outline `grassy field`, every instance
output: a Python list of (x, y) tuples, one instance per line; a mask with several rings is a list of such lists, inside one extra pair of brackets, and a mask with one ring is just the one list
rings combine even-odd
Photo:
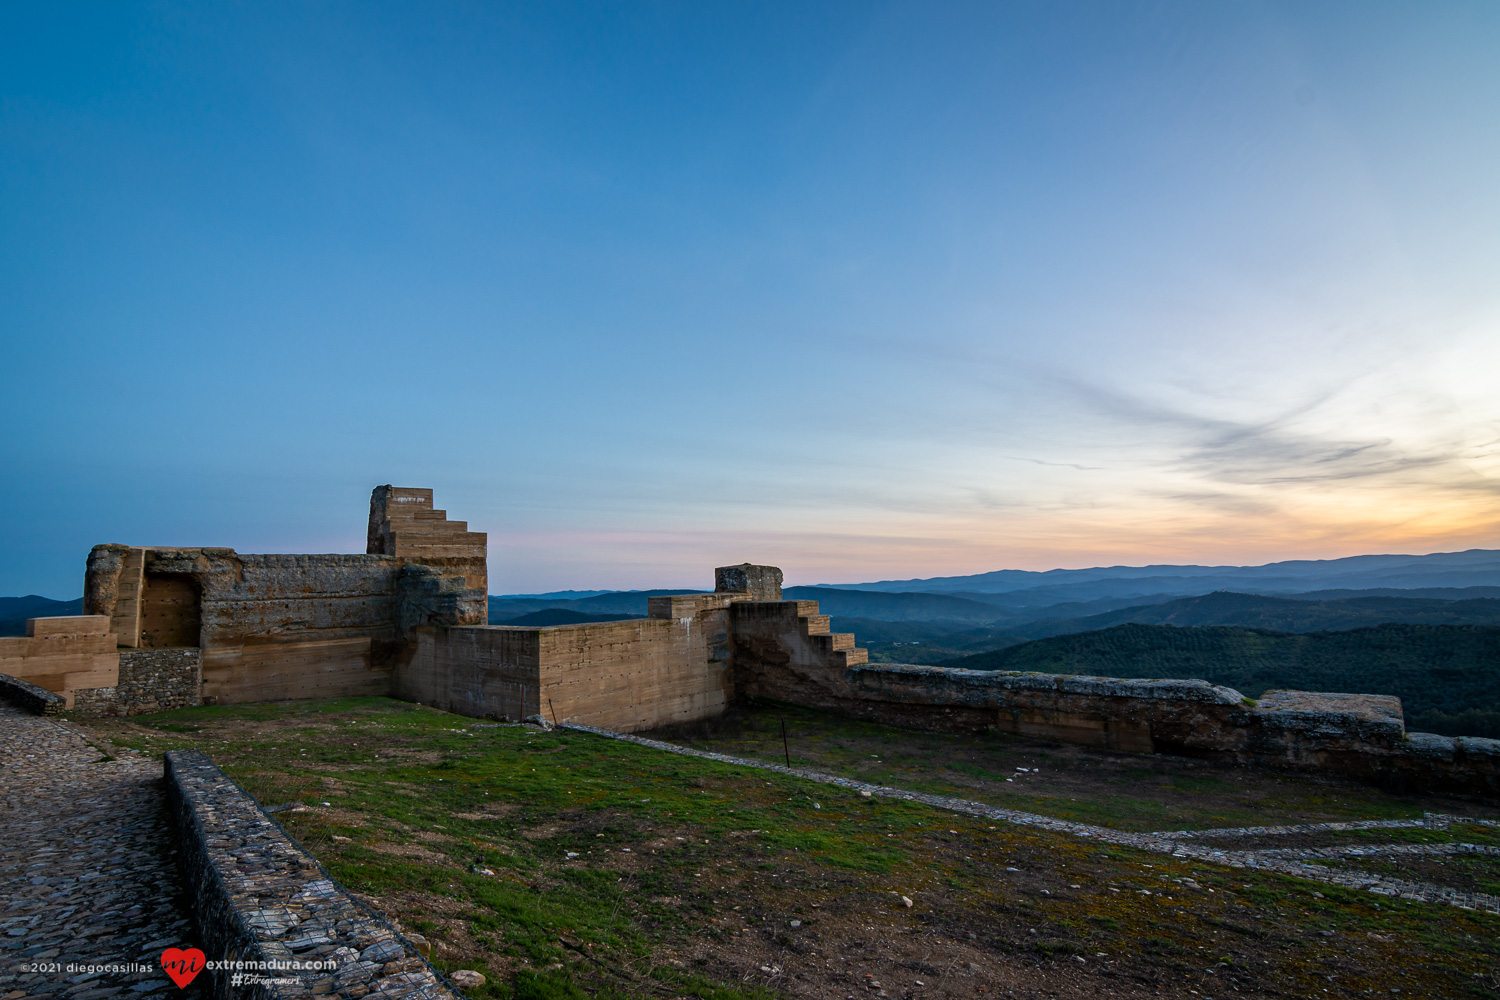
[[(963, 736), (898, 729), (789, 705), (765, 704), (736, 710), (719, 719), (646, 734), (688, 746), (781, 764), (787, 752), (795, 765), (875, 783), (983, 801), (994, 805), (1130, 831), (1157, 831), (1374, 819), (1420, 818), (1426, 810), (1486, 818), (1500, 817), (1500, 808), (1440, 795), (1393, 795), (1365, 785), (1245, 768), (1225, 768), (1178, 757), (1116, 753), (1008, 735)], [(782, 723), (789, 737), (783, 745)]]
[[(143, 750), (201, 748), (265, 805), (305, 804), (276, 815), (346, 886), (433, 943), (436, 966), (477, 969), (490, 978), (475, 996), (715, 998), (894, 996), (1163, 997), (1407, 995), (1486, 998), (1500, 986), (1500, 919), (1451, 907), (1394, 901), (1289, 878), (1218, 868), (980, 820), (577, 733), (494, 726), (383, 698), (193, 709), (95, 724), (104, 739)], [(1279, 785), (1255, 801), (1236, 799), (1239, 778), (1205, 768), (1162, 772), (1155, 758), (1114, 758), (1021, 741), (985, 739), (916, 734), (808, 714), (788, 715), (794, 760), (906, 785), (1019, 796), (1007, 805), (1062, 807), (1129, 828), (1222, 825), (1279, 816), (1336, 818), (1419, 814), (1426, 803), (1343, 787)], [(737, 716), (695, 740), (768, 757), (774, 707)], [(1058, 774), (1057, 784), (1018, 788), (1001, 774), (1007, 766), (1041, 766), (1034, 783)], [(1116, 767), (1143, 769), (1148, 778), (1115, 785)], [(1174, 791), (1156, 806), (1152, 780)], [(810, 734), (822, 723), (821, 750)]]

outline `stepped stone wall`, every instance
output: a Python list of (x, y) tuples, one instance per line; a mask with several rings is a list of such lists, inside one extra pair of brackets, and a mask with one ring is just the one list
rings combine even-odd
[(23, 680), (61, 696), (67, 709), (73, 707), (77, 692), (83, 689), (116, 685), (118, 678), (119, 660), (114, 637), (109, 632), (109, 619), (98, 616), (69, 616), (30, 619), (25, 637), (0, 637), (0, 673)]

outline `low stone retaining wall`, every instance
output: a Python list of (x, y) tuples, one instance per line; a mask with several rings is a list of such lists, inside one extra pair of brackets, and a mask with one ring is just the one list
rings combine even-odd
[(53, 716), (62, 715), (65, 705), (65, 698), (22, 679), (5, 674), (0, 674), (0, 699), (15, 705), (23, 710), (36, 715)]
[(1185, 755), (1231, 764), (1270, 767), (1358, 779), (1397, 789), (1419, 788), (1492, 798), (1500, 796), (1500, 740), (1407, 733), (1400, 699), (1379, 695), (1285, 691), (1267, 691), (1257, 703), (1234, 690), (1199, 680), (1133, 679), (1007, 671), (981, 671), (906, 664), (861, 664), (843, 668), (795, 656), (774, 656), (752, 643), (737, 643), (735, 654), (736, 688), (741, 694), (831, 710), (870, 720), (915, 728), (976, 732), (995, 730), (1122, 751)]
[(83, 714), (103, 716), (126, 716), (201, 705), (201, 650), (193, 647), (119, 651), (118, 684), (112, 687), (77, 690), (74, 697), (74, 710)]
[[(457, 1000), (458, 995), (384, 919), (348, 894), (264, 812), (252, 798), (199, 751), (173, 751), (165, 754), (169, 805), (179, 837), (186, 887), (202, 948), (210, 962), (247, 962), (243, 972), (211, 968), (206, 971), (214, 998), (273, 1000), (314, 995), (331, 998)], [(319, 968), (294, 968), (298, 964), (319, 964)]]

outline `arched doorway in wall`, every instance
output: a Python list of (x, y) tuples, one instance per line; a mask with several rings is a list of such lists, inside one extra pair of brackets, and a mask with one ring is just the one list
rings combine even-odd
[(202, 620), (201, 585), (188, 575), (145, 573), (140, 614), (140, 649), (199, 647)]

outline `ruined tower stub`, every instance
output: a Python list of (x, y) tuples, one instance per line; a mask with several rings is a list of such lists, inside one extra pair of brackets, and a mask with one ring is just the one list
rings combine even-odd
[(781, 568), (745, 563), (733, 566), (715, 568), (715, 593), (747, 593), (752, 601), (782, 601), (783, 574)]
[(371, 495), (367, 543), (367, 554), (395, 556), (405, 564), (413, 563), (431, 567), (443, 575), (463, 578), (465, 588), (487, 593), (486, 533), (468, 531), (467, 522), (447, 520), (445, 511), (433, 509), (433, 490), (423, 488), (404, 488), (385, 485), (374, 488)]

